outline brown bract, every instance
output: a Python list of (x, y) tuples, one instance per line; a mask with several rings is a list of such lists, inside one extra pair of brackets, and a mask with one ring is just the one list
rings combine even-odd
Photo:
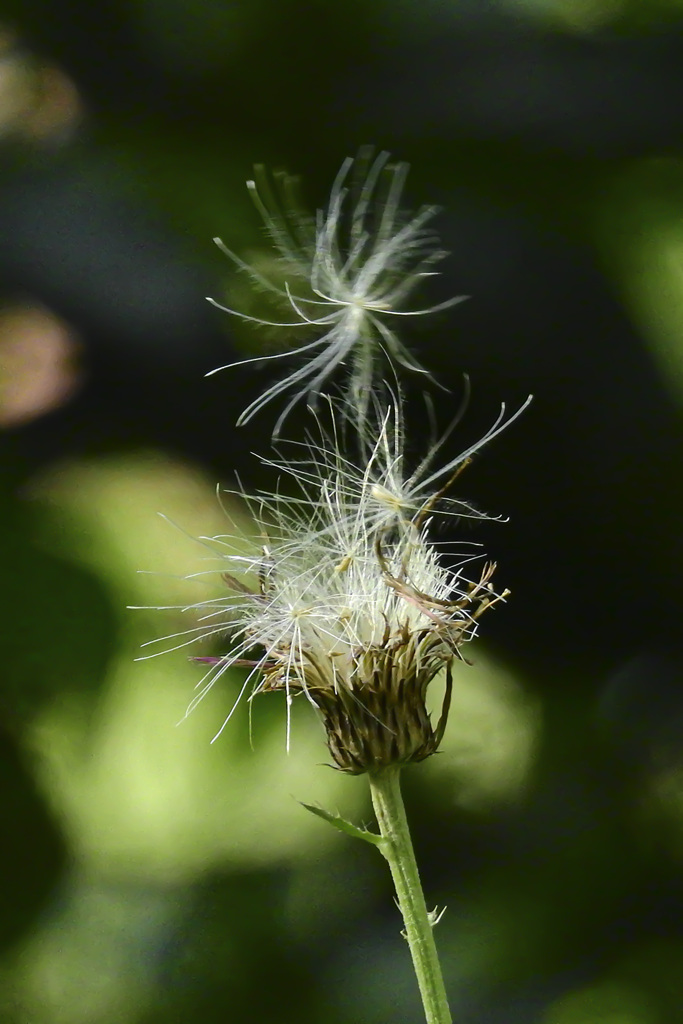
[[(452, 602), (432, 599), (387, 573), (386, 584), (428, 616), (431, 624), (414, 632), (405, 627), (397, 637), (387, 628), (382, 643), (354, 651), (352, 671), (346, 667), (343, 674), (336, 668), (334, 655), (324, 659), (305, 649), (300, 652), (297, 663), (301, 678), (293, 679), (291, 675), (292, 653), (286, 647), (264, 668), (262, 691), (287, 691), (292, 694), (305, 693), (320, 712), (326, 730), (328, 747), (337, 768), (353, 775), (423, 760), (436, 752), (442, 740), (447, 723), (453, 683), (452, 664), (456, 658), (465, 661), (459, 647), (470, 637), (474, 624), (484, 611), (509, 593), (494, 594), (490, 581), (496, 566), (488, 562), (479, 581), (471, 584), (467, 594)], [(428, 686), (445, 667), (446, 687), (438, 722), (434, 725), (427, 707)]]

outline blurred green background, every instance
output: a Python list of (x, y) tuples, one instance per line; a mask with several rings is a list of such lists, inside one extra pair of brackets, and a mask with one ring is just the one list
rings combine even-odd
[[(285, 752), (285, 710), (277, 695), (242, 705), (218, 740), (211, 742), (242, 684), (238, 673), (223, 679), (187, 719), (184, 714), (202, 670), (182, 650), (140, 661), (144, 643), (193, 625), (180, 607), (210, 595), (207, 585), (183, 577), (204, 567), (200, 536), (226, 532), (215, 484), (274, 485), (249, 453), (267, 451), (268, 421), (235, 431), (238, 412), (268, 378), (257, 369), (203, 379), (204, 372), (273, 340), (209, 309), (206, 294), (248, 306), (247, 285), (210, 243), (214, 234), (248, 257), (267, 261), (266, 243), (243, 184), (255, 161), (301, 173), (311, 207), (321, 206), (342, 158), (369, 142), (411, 162), (408, 203), (439, 202), (447, 261), (434, 295), (470, 294), (471, 300), (408, 339), (454, 390), (468, 371), (474, 396), (456, 444), (463, 448), (491, 423), (499, 404), (536, 394), (533, 409), (468, 471), (472, 501), (511, 520), (486, 525), (480, 534), (514, 597), (489, 620), (460, 673), (443, 752), (405, 774), (406, 797), (429, 901), (448, 908), (437, 933), (455, 1020), (472, 1024), (670, 1024), (683, 1019), (683, 688), (681, 496), (683, 367), (683, 10), (676, 0), (521, 0), (334, 4), (299, 0), (114, 0), (0, 3), (0, 501), (3, 583), (0, 672), (0, 1020), (9, 1024), (170, 1024), (183, 1021), (406, 1022), (421, 1019), (418, 1000), (385, 865), (377, 855), (327, 828), (297, 802), (320, 803), (361, 823), (372, 820), (365, 784), (329, 769), (321, 729), (307, 706), (295, 707), (290, 753)], [(429, 438), (417, 415), (410, 438), (416, 453)], [(232, 510), (249, 545), (250, 523), (237, 506)], [(436, 413), (445, 428), (453, 400), (444, 398)]]

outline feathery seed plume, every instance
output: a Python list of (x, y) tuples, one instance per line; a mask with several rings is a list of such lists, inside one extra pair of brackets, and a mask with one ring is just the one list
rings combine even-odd
[(401, 209), (400, 202), (408, 171), (407, 163), (390, 164), (387, 151), (373, 157), (372, 148), (362, 148), (357, 157), (345, 159), (332, 187), (327, 209), (318, 211), (315, 218), (303, 211), (296, 197), (296, 179), (283, 173), (275, 176), (275, 189), (262, 168), (257, 168), (258, 181), (248, 181), (248, 187), (289, 281), (281, 288), (235, 254), (219, 239), (214, 239), (223, 252), (260, 287), (284, 300), (296, 317), (292, 323), (277, 323), (251, 316), (209, 299), (216, 307), (253, 323), (277, 327), (320, 329), (320, 335), (295, 350), (255, 357), (215, 369), (212, 373), (234, 366), (306, 354), (306, 362), (270, 387), (243, 411), (237, 424), (244, 424), (281, 393), (294, 392), (273, 429), (276, 436), (294, 405), (307, 395), (312, 405), (322, 389), (340, 366), (348, 366), (347, 399), (361, 424), (369, 410), (370, 395), (382, 389), (387, 360), (394, 373), (398, 367), (429, 375), (399, 338), (391, 319), (426, 315), (452, 306), (467, 298), (461, 295), (427, 308), (406, 309), (406, 301), (423, 279), (437, 273), (435, 266), (447, 255), (430, 225), (439, 208), (427, 204), (411, 215)]

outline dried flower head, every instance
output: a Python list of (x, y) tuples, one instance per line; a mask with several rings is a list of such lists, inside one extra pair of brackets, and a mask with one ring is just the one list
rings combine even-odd
[[(381, 413), (375, 429), (375, 440), (360, 471), (340, 450), (338, 430), (311, 441), (306, 459), (276, 463), (297, 483), (297, 494), (259, 494), (248, 499), (265, 540), (253, 555), (239, 554), (229, 535), (211, 539), (229, 594), (201, 604), (201, 626), (173, 638), (177, 647), (219, 633), (232, 632), (233, 648), (225, 657), (204, 659), (211, 664), (190, 710), (232, 665), (250, 668), (240, 695), (283, 690), (287, 699), (287, 734), (289, 743), (289, 709), (295, 696), (302, 695), (320, 712), (335, 765), (354, 774), (423, 759), (436, 750), (444, 732), (450, 699), (452, 662), (461, 656), (461, 646), (474, 636), (481, 613), (506, 595), (492, 590), (493, 563), (484, 563), (472, 579), (464, 573), (466, 565), (482, 559), (474, 544), (449, 553), (455, 564), (447, 566), (432, 536), (434, 518), (444, 497), (441, 481), (468, 460), (476, 445), (438, 471), (420, 478), (405, 472), (401, 407), (398, 403)], [(446, 670), (446, 696), (439, 721), (432, 725), (426, 704), (428, 686), (441, 671)], [(483, 516), (451, 498), (450, 513)], [(501, 422), (480, 443), (504, 428)]]
[[(215, 239), (222, 251), (261, 287), (285, 300), (297, 318), (292, 323), (276, 323), (239, 312), (210, 299), (218, 308), (260, 325), (320, 329), (322, 334), (294, 351), (308, 356), (306, 363), (272, 386), (244, 410), (237, 423), (244, 424), (273, 399), (286, 392), (294, 392), (274, 428), (277, 435), (291, 408), (306, 394), (313, 400), (340, 366), (349, 366), (348, 401), (360, 423), (369, 410), (369, 397), (380, 388), (387, 369), (382, 362), (427, 374), (401, 341), (390, 322), (392, 318), (420, 316), (453, 306), (467, 298), (461, 295), (427, 308), (406, 309), (404, 305), (421, 280), (436, 273), (435, 266), (447, 255), (429, 224), (439, 208), (428, 205), (409, 215), (399, 206), (409, 166), (404, 163), (390, 164), (387, 151), (373, 158), (373, 149), (364, 148), (355, 159), (346, 158), (334, 182), (327, 209), (318, 211), (315, 218), (304, 212), (297, 198), (296, 179), (284, 174), (276, 175), (274, 189), (262, 168), (256, 168), (260, 180), (246, 183), (286, 274), (295, 284), (280, 287)], [(293, 353), (289, 351), (242, 361), (246, 363), (285, 358)]]

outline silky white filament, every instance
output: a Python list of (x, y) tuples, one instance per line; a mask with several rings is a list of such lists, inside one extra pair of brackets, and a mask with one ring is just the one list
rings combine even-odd
[(247, 359), (214, 369), (211, 374), (246, 363), (266, 362), (306, 354), (306, 361), (281, 380), (271, 385), (242, 412), (237, 424), (245, 424), (279, 395), (291, 394), (274, 427), (276, 437), (293, 406), (306, 396), (312, 404), (339, 367), (348, 367), (347, 400), (360, 424), (367, 417), (371, 396), (381, 391), (388, 364), (394, 374), (398, 366), (428, 376), (427, 372), (401, 341), (392, 322), (395, 318), (421, 316), (451, 307), (467, 298), (461, 295), (425, 308), (405, 309), (405, 302), (423, 279), (436, 274), (435, 266), (447, 255), (429, 225), (439, 208), (427, 205), (408, 215), (399, 206), (409, 166), (404, 163), (390, 164), (387, 151), (373, 157), (371, 148), (344, 161), (331, 190), (328, 206), (313, 218), (302, 211), (295, 197), (295, 180), (285, 174), (278, 176), (279, 196), (260, 167), (259, 183), (248, 181), (248, 187), (285, 272), (295, 283), (278, 286), (216, 239), (219, 248), (259, 286), (283, 299), (294, 313), (293, 321), (280, 323), (251, 316), (209, 298), (214, 306), (249, 322), (275, 327), (306, 328), (317, 331), (317, 337), (293, 350)]

